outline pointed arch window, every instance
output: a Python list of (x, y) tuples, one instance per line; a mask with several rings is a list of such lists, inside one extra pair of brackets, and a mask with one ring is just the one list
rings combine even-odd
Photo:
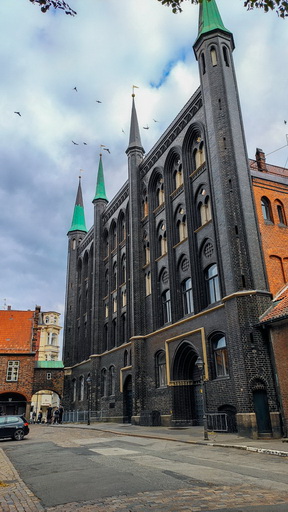
[(73, 379), (72, 382), (72, 401), (74, 402), (76, 401), (77, 391), (76, 379)]
[(278, 200), (276, 202), (276, 207), (278, 219), (279, 223), (283, 225), (286, 225), (286, 220), (284, 208), (282, 203)]
[(261, 204), (262, 214), (265, 221), (268, 221), (273, 222), (272, 214), (271, 209), (271, 204), (268, 198), (266, 197), (262, 197), (261, 200)]
[(149, 272), (148, 271), (145, 275), (145, 284), (146, 296), (149, 296), (151, 293), (151, 273)]
[(110, 396), (114, 396), (115, 394), (115, 383), (116, 377), (115, 366), (113, 365), (111, 365), (109, 369), (109, 394)]
[(157, 388), (164, 387), (167, 385), (166, 369), (166, 359), (165, 352), (161, 350), (155, 354), (155, 376), (156, 386)]
[(220, 290), (220, 286), (217, 265), (213, 264), (206, 269), (205, 273), (205, 277), (207, 285), (208, 300), (210, 304), (211, 304), (220, 300), (221, 299)]
[(120, 328), (121, 326), (121, 344), (124, 343), (126, 343), (127, 339), (127, 328), (126, 317), (126, 313), (123, 313), (121, 316), (121, 320), (120, 318), (121, 323)]
[(214, 360), (215, 374), (216, 378), (228, 376), (229, 372), (228, 359), (228, 355), (225, 336), (221, 334), (215, 335), (212, 339), (212, 344), (213, 356)]
[(103, 368), (101, 371), (101, 396), (103, 397), (107, 396), (107, 372), (106, 368)]
[(187, 315), (193, 313), (194, 309), (193, 302), (193, 297), (192, 282), (191, 278), (188, 278), (182, 282), (182, 291), (183, 305), (183, 309), (184, 315)]
[(215, 47), (212, 47), (210, 51), (211, 58), (211, 62), (213, 67), (217, 65), (217, 55)]
[(228, 50), (226, 46), (223, 46), (223, 55), (224, 61), (226, 66), (228, 67), (230, 66), (229, 57)]
[(113, 271), (112, 278), (113, 276), (112, 288), (114, 291), (117, 287), (117, 263), (115, 262), (113, 266)]
[(164, 324), (170, 323), (172, 320), (171, 305), (171, 301), (170, 288), (162, 293), (162, 302), (163, 320)]
[(204, 144), (203, 140), (202, 142), (200, 142), (198, 147), (196, 148), (195, 149), (193, 153), (194, 157), (194, 163), (195, 169), (197, 169), (201, 167), (204, 163), (206, 160)]
[(148, 199), (146, 196), (143, 201), (143, 216), (146, 217), (147, 217), (149, 212), (148, 203)]
[(82, 376), (80, 376), (79, 383), (79, 401), (83, 401), (84, 399), (84, 377)]

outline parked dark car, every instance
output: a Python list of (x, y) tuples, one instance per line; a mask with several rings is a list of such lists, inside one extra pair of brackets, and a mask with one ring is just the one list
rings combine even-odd
[(0, 438), (11, 438), (18, 441), (22, 440), (29, 432), (29, 425), (26, 419), (23, 415), (9, 415), (5, 416), (0, 416)]

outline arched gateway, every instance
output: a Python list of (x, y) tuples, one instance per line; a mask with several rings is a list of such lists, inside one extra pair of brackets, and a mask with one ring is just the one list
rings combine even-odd
[(173, 362), (172, 371), (173, 401), (173, 424), (178, 425), (203, 425), (203, 396), (201, 386), (201, 373), (195, 363), (199, 355), (193, 345), (187, 341), (183, 341), (176, 351)]

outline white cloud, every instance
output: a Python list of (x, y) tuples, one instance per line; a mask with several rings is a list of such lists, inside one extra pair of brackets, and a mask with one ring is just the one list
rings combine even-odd
[[(94, 196), (100, 144), (106, 144), (112, 153), (103, 155), (107, 195), (111, 199), (127, 179), (126, 150), (128, 143), (132, 86), (137, 84), (136, 103), (143, 145), (147, 153), (199, 85), (198, 66), (195, 60), (192, 46), (197, 36), (198, 8), (187, 3), (181, 15), (174, 15), (156, 0), (69, 0), (78, 13), (74, 19), (59, 11), (44, 14), (27, 0), (0, 0), (0, 15), (2, 22), (0, 52), (1, 77), (0, 94), (1, 243), (0, 248), (1, 267), (0, 286), (2, 295), (13, 308), (30, 309), (39, 303), (44, 309), (64, 310), (67, 233), (71, 222), (80, 169), (84, 169), (82, 179), (87, 227), (91, 226), (93, 219), (92, 200)], [(288, 118), (287, 105), (287, 20), (278, 19), (275, 13), (246, 12), (240, 0), (217, 0), (225, 26), (233, 32), (236, 45), (234, 56), (247, 139), (249, 156), (253, 157), (257, 146), (269, 153), (285, 144), (287, 127), (283, 121)], [(284, 149), (271, 155), (271, 162), (284, 166), (288, 151)], [(141, 129), (148, 124), (149, 130)], [(21, 117), (13, 112), (20, 111)]]

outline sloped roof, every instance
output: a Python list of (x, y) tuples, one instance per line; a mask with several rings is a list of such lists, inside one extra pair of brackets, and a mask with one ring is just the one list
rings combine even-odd
[(58, 368), (64, 368), (64, 365), (62, 361), (36, 361), (35, 364), (35, 368), (53, 369)]
[(271, 306), (268, 309), (260, 318), (260, 324), (269, 323), (286, 319), (288, 319), (288, 285), (286, 285), (284, 289), (282, 289), (279, 293), (274, 299)]
[(32, 346), (33, 325), (34, 317), (34, 311), (2, 310), (4, 311), (0, 311), (0, 352), (6, 352), (8, 351), (15, 352), (32, 351)]

